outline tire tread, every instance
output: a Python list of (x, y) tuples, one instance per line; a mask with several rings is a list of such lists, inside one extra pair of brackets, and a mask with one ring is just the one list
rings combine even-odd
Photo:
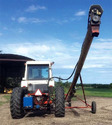
[(17, 88), (14, 88), (11, 96), (10, 103), (10, 109), (11, 115), (13, 119), (18, 119), (24, 117), (25, 113), (24, 114), (23, 103), (24, 90), (20, 87), (15, 87)]
[(65, 101), (64, 92), (64, 88), (59, 86), (57, 88), (56, 86), (55, 95), (55, 116), (58, 117), (64, 117), (65, 115)]

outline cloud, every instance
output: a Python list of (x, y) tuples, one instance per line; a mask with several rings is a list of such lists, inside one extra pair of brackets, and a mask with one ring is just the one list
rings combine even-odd
[[(91, 46), (95, 49), (99, 49), (100, 51), (100, 49), (107, 50), (105, 49), (112, 50), (112, 42), (110, 41), (108, 42), (97, 42), (93, 43), (93, 46)], [(109, 39), (107, 40), (112, 40), (110, 39)], [(105, 40), (106, 40), (106, 39), (105, 38)]]
[(104, 66), (100, 64), (87, 64), (83, 66), (85, 67), (83, 68), (102, 68)]
[[(104, 66), (100, 64), (91, 64), (85, 63), (87, 64), (82, 67), (86, 69), (89, 68), (102, 68)], [(75, 65), (66, 65), (62, 66), (62, 68), (69, 69), (73, 69)]]
[(18, 20), (19, 23), (24, 23), (28, 21), (26, 17), (19, 17)]
[(72, 22), (72, 20), (68, 19), (53, 19), (55, 18), (51, 19), (48, 19), (48, 20), (36, 18), (30, 17), (32, 18), (24, 17), (20, 17), (16, 20), (20, 23), (43, 23), (47, 22), (51, 23), (52, 21), (52, 23), (63, 24), (70, 22)]
[[(12, 53), (26, 56), (31, 57), (38, 60), (39, 58), (40, 60), (44, 58), (41, 56), (46, 54), (44, 53), (46, 53), (50, 50), (49, 46), (45, 45), (44, 44), (40, 45), (36, 43), (20, 43), (16, 44), (8, 44), (5, 49), (1, 49), (5, 52), (8, 53)], [(5, 45), (1, 46), (4, 47), (4, 46)]]
[[(64, 43), (62, 40), (56, 39), (52, 39), (48, 40), (42, 39), (44, 40), (35, 40), (31, 42), (29, 41), (30, 42), (21, 41), (23, 42), (15, 41), (15, 44), (6, 44), (8, 45), (1, 44), (1, 50), (6, 53), (11, 53), (18, 54), (30, 57), (37, 60), (48, 60), (56, 62), (55, 64), (55, 68), (64, 68), (73, 69), (78, 60), (80, 55), (81, 45), (79, 42), (75, 42), (71, 44)], [(104, 68), (112, 68), (112, 47), (112, 43), (108, 43), (104, 42), (103, 43), (97, 42), (94, 41), (89, 52), (86, 60), (84, 65), (84, 69), (99, 68), (99, 69)], [(109, 49), (106, 47), (110, 46), (110, 48)], [(102, 47), (103, 46), (105, 47)]]
[(28, 21), (34, 23), (39, 23), (48, 22), (46, 20), (37, 18), (29, 18)]
[(112, 42), (97, 42), (99, 41), (96, 42), (94, 41), (88, 54), (85, 65), (91, 65), (92, 68), (92, 65), (96, 65), (99, 66), (100, 69), (100, 65), (102, 68), (112, 68), (112, 64), (111, 66), (112, 62), (112, 57), (111, 59), (112, 53)]
[(46, 10), (46, 7), (44, 6), (34, 5), (29, 6), (25, 11), (28, 12), (34, 12), (38, 10)]
[(106, 42), (112, 42), (112, 39), (108, 39), (107, 37), (107, 39), (101, 38), (96, 40), (99, 40), (97, 41)]
[[(10, 53), (22, 55), (30, 57), (37, 60), (48, 60), (56, 62), (55, 68), (56, 67), (63, 67), (65, 65), (69, 65), (73, 64), (72, 65), (76, 63), (76, 62), (75, 58), (76, 60), (78, 53), (77, 55), (77, 51), (73, 53), (76, 53), (76, 55), (74, 58), (74, 54), (72, 55), (74, 49), (70, 49), (73, 47), (71, 45), (69, 49), (68, 46), (68, 45), (62, 43), (62, 41), (58, 39), (53, 39), (51, 40), (36, 40), (32, 42), (34, 43), (30, 42), (23, 42), (19, 43), (18, 41), (15, 41), (15, 44), (9, 44), (5, 45), (3, 44), (1, 45), (1, 49), (2, 49), (4, 53)], [(68, 61), (69, 59), (70, 61), (70, 62)]]
[(87, 13), (84, 11), (79, 11), (75, 13), (75, 16), (83, 16)]
[(20, 23), (40, 23), (47, 22), (47, 21), (42, 19), (36, 18), (30, 18), (24, 17), (20, 17), (16, 20)]
[(73, 18), (75, 17), (71, 18), (67, 18), (69, 19), (64, 18), (60, 19), (53, 18), (49, 19), (42, 19), (35, 17), (37, 18), (33, 17), (28, 17), (23, 16), (16, 18), (12, 19), (12, 21), (16, 21), (20, 23), (27, 23), (25, 24), (32, 23), (46, 23), (44, 22), (51, 23), (55, 23), (60, 25), (73, 22), (76, 20), (80, 20), (80, 16), (79, 18)]

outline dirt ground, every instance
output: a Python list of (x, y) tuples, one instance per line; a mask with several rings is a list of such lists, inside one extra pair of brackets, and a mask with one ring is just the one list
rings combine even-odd
[[(112, 125), (112, 99), (110, 98), (93, 97), (89, 97), (88, 99), (87, 97), (88, 103), (92, 104), (91, 103), (93, 100), (96, 101), (97, 105), (97, 112), (96, 114), (92, 114), (91, 111), (91, 109), (72, 109), (66, 110), (66, 114), (64, 118), (56, 118), (52, 112), (52, 114), (48, 114), (44, 112), (45, 113), (40, 112), (32, 113), (27, 114), (24, 118), (20, 119), (16, 119), (16, 120), (11, 118), (10, 114), (10, 110), (9, 105), (8, 103), (1, 106), (0, 107), (0, 125)], [(72, 106), (77, 106), (81, 105), (82, 107), (82, 103), (78, 101), (74, 101), (73, 103), (72, 101)]]

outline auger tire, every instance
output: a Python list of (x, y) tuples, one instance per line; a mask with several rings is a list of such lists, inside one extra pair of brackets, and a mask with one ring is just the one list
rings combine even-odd
[(91, 107), (91, 111), (94, 115), (96, 112), (96, 103), (97, 102), (93, 101)]

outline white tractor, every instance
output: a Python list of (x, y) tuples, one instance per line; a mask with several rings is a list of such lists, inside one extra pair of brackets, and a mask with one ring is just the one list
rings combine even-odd
[(58, 117), (64, 117), (65, 113), (65, 102), (64, 91), (63, 87), (59, 86), (55, 87), (55, 93), (53, 94), (54, 87), (55, 83), (52, 77), (52, 67), (53, 63), (51, 63), (48, 61), (27, 61), (25, 65), (25, 73), (24, 77), (21, 82), (21, 87), (18, 87), (14, 88), (11, 97), (10, 106), (11, 114), (12, 118), (16, 118), (15, 119), (24, 117), (25, 115), (28, 111), (46, 109), (49, 111), (51, 110), (51, 106), (52, 108), (55, 104), (55, 116)]

